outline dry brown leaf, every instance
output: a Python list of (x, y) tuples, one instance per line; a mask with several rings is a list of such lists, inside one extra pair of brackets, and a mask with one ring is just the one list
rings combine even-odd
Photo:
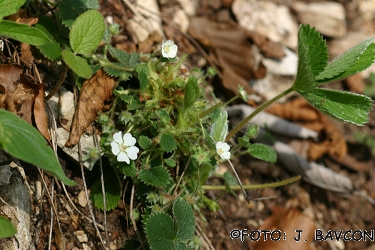
[(214, 58), (217, 64), (223, 73), (222, 83), (225, 89), (229, 90), (234, 93), (238, 93), (238, 85), (242, 85), (249, 95), (254, 92), (248, 83), (248, 79), (261, 78), (265, 77), (265, 68), (261, 63), (257, 61), (254, 55), (251, 44), (248, 42), (245, 30), (236, 23), (222, 23), (211, 21), (204, 17), (193, 17), (190, 22), (189, 33), (210, 51), (210, 53)]
[(365, 85), (364, 81), (363, 80), (363, 76), (360, 74), (357, 74), (350, 76), (344, 80), (349, 90), (349, 91), (357, 93), (363, 93)]
[[(258, 230), (269, 230), (273, 232), (276, 230), (281, 230), (281, 240), (271, 240), (269, 236), (265, 242), (262, 237), (253, 244), (256, 250), (270, 249), (277, 250), (291, 249), (296, 250), (310, 250), (314, 249), (311, 245), (312, 241), (313, 243), (314, 232), (316, 228), (315, 223), (312, 219), (305, 215), (300, 211), (296, 209), (291, 209), (287, 210), (280, 207), (276, 206), (272, 208), (273, 212), (272, 216), (268, 217), (263, 224)], [(300, 236), (300, 241), (295, 240)], [(296, 230), (300, 230), (300, 235)], [(275, 232), (274, 237), (278, 236)]]
[(252, 31), (246, 30), (246, 33), (249, 38), (256, 44), (264, 55), (266, 57), (272, 58), (279, 59), (285, 56), (285, 52), (283, 51), (282, 44), (273, 42), (266, 37), (256, 32)]
[(66, 144), (68, 147), (76, 145), (78, 143), (81, 136), (88, 127), (94, 122), (98, 115), (98, 113), (102, 111), (104, 107), (104, 102), (112, 96), (115, 80), (107, 75), (100, 69), (91, 79), (85, 81), (83, 85), (80, 93), (78, 102), (77, 106), (72, 123), (70, 136)]
[(34, 60), (34, 58), (32, 54), (30, 45), (28, 44), (22, 43), (20, 46), (20, 61), (26, 65), (28, 67), (33, 64)]
[(347, 153), (347, 145), (344, 137), (333, 123), (322, 113), (313, 108), (304, 98), (297, 98), (284, 104), (276, 104), (271, 106), (267, 111), (268, 112), (276, 115), (288, 120), (294, 121), (321, 134), (323, 138), (321, 142), (311, 142), (310, 147), (307, 153), (308, 160), (314, 161), (327, 153), (340, 161)]
[(44, 101), (45, 100), (44, 83), (39, 90), (34, 102), (34, 109), (33, 111), (35, 124), (40, 133), (44, 136), (46, 140), (50, 142), (52, 140), (51, 139), (48, 128), (48, 120), (45, 108)]

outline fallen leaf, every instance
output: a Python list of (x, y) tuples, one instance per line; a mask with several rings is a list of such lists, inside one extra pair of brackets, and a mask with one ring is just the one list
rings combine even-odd
[(327, 153), (340, 161), (347, 153), (347, 145), (344, 137), (333, 123), (322, 113), (313, 108), (304, 98), (297, 98), (289, 102), (283, 104), (277, 103), (272, 105), (267, 111), (267, 112), (298, 123), (319, 133), (322, 137), (320, 142), (311, 142), (307, 154), (308, 160), (314, 161), (321, 157)]
[(248, 94), (255, 93), (248, 83), (248, 79), (261, 78), (265, 77), (265, 67), (255, 56), (252, 47), (247, 38), (246, 31), (236, 23), (222, 23), (211, 21), (204, 17), (193, 17), (190, 22), (189, 33), (210, 51), (210, 53), (214, 58), (219, 68), (221, 68), (223, 75), (222, 84), (224, 88), (234, 93), (238, 93), (238, 85), (242, 85)]
[[(277, 250), (291, 249), (296, 250), (311, 250), (315, 249), (311, 245), (313, 242), (314, 232), (316, 228), (315, 223), (312, 219), (305, 215), (301, 211), (292, 208), (287, 210), (280, 207), (276, 206), (272, 209), (273, 211), (272, 216), (268, 217), (263, 224), (258, 230), (269, 230), (272, 232), (278, 232), (274, 230), (278, 230), (281, 232), (281, 236), (280, 240), (272, 240), (269, 236), (266, 241), (262, 237), (253, 244), (256, 250), (270, 249)], [(273, 238), (277, 237), (278, 233), (273, 233)], [(300, 241), (297, 241), (298, 237), (300, 237)]]
[(278, 59), (282, 58), (286, 55), (282, 47), (282, 44), (273, 42), (266, 37), (256, 32), (248, 30), (246, 30), (246, 34), (259, 48), (265, 57), (273, 58)]
[(33, 111), (35, 124), (40, 133), (43, 135), (46, 140), (50, 142), (52, 140), (51, 139), (48, 128), (48, 120), (45, 108), (44, 101), (45, 100), (44, 83), (41, 88), (38, 91), (38, 93), (35, 98), (34, 105), (34, 109)]
[(34, 58), (32, 54), (30, 45), (28, 44), (22, 43), (20, 46), (20, 61), (26, 65), (28, 67), (33, 64), (34, 60)]
[(80, 94), (76, 110), (74, 116), (71, 128), (71, 132), (68, 140), (65, 145), (69, 147), (76, 145), (84, 132), (98, 116), (98, 113), (102, 111), (104, 107), (104, 102), (112, 96), (115, 80), (107, 75), (100, 69), (91, 79), (86, 80), (83, 84)]

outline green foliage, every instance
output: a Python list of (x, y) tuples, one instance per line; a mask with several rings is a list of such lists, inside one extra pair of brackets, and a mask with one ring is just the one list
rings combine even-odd
[(102, 16), (98, 11), (94, 10), (88, 10), (79, 16), (74, 22), (72, 26), (71, 30), (69, 34), (70, 45), (72, 49), (76, 54), (80, 54), (87, 55), (93, 52), (98, 46), (102, 39), (105, 29), (104, 20)]
[[(116, 171), (111, 167), (105, 169), (104, 174), (104, 182), (106, 202), (106, 208), (108, 212), (118, 206), (121, 196), (121, 185), (118, 174), (117, 175)], [(102, 183), (99, 177), (91, 188), (91, 198), (93, 205), (99, 209), (104, 210), (103, 196), (102, 189)]]
[(16, 22), (4, 20), (0, 22), (0, 35), (14, 39), (18, 41), (32, 45), (41, 45), (51, 43), (53, 42), (50, 37), (41, 30), (37, 29), (38, 28), (28, 26), (27, 24), (16, 23)]
[(27, 0), (3, 0), (1, 1), (0, 2), (0, 20), (4, 19), (2, 18), (11, 15), (17, 12), (20, 8), (26, 1)]
[(0, 216), (0, 239), (8, 238), (11, 237), (16, 234), (17, 231), (16, 230), (10, 221), (5, 218), (6, 217)]
[(62, 52), (62, 57), (65, 63), (79, 76), (83, 78), (88, 79), (92, 76), (92, 70), (88, 64), (86, 60), (78, 56), (77, 56), (70, 51), (69, 50), (65, 50), (63, 51)]
[(186, 84), (185, 89), (184, 106), (185, 110), (191, 107), (196, 101), (199, 95), (200, 90), (198, 86), (197, 80), (194, 76), (190, 76)]
[(138, 141), (139, 144), (142, 149), (146, 150), (150, 148), (152, 144), (152, 143), (151, 139), (145, 136), (141, 136)]
[(146, 184), (157, 187), (165, 187), (169, 182), (169, 174), (166, 168), (161, 166), (157, 166), (159, 167), (154, 167), (148, 168), (150, 169), (145, 168), (139, 171), (138, 176), (139, 179)]
[(52, 42), (53, 43), (49, 43), (36, 46), (42, 53), (45, 56), (49, 59), (55, 61), (59, 60), (61, 57), (61, 53), (62, 51), (60, 47), (60, 42), (56, 40), (57, 34), (55, 26), (52, 19), (46, 16), (43, 16), (39, 17), (38, 22), (35, 26), (35, 27), (43, 32), (49, 37)]
[(32, 126), (17, 116), (10, 112), (2, 109), (0, 109), (0, 148), (14, 157), (34, 165), (55, 176), (61, 181), (67, 185), (75, 185), (76, 183), (67, 178), (60, 165), (54, 153), (40, 133)]
[(275, 151), (270, 147), (266, 145), (258, 143), (254, 143), (249, 146), (248, 151), (250, 155), (258, 159), (268, 162), (275, 163), (277, 159), (277, 156)]
[(299, 59), (296, 79), (294, 85), (290, 90), (296, 90), (315, 107), (326, 114), (339, 120), (359, 125), (362, 125), (368, 121), (367, 115), (372, 106), (372, 100), (366, 96), (352, 93), (320, 89), (316, 88), (321, 84), (327, 82), (344, 78), (364, 70), (370, 66), (375, 61), (375, 45), (372, 38), (365, 40), (346, 52), (335, 60), (327, 64), (327, 48), (319, 33), (308, 25), (301, 25), (299, 33), (299, 42), (298, 47)]
[(214, 122), (211, 127), (210, 135), (215, 142), (224, 141), (225, 138), (227, 134), (228, 128), (228, 116), (226, 111), (220, 111), (220, 113), (219, 115)]
[(66, 26), (70, 28), (72, 27), (73, 23), (77, 18), (80, 15), (86, 11), (92, 9), (99, 9), (99, 1), (97, 0), (60, 0), (59, 2), (58, 0), (59, 14), (63, 24)]
[(171, 152), (177, 148), (177, 143), (173, 136), (170, 134), (165, 133), (161, 135), (160, 141), (160, 145), (165, 152)]
[(195, 219), (193, 211), (188, 203), (181, 198), (178, 198), (173, 204), (173, 218), (169, 215), (164, 212), (152, 213), (145, 223), (145, 229), (146, 235), (150, 245), (151, 249), (157, 250), (172, 249), (190, 249), (186, 246), (187, 242), (193, 238), (195, 229)]

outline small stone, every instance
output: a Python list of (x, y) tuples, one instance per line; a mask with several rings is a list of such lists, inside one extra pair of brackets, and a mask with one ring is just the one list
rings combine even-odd
[(177, 10), (174, 15), (173, 19), (174, 20), (172, 21), (178, 25), (181, 32), (183, 33), (187, 33), (188, 28), (190, 23), (189, 18), (183, 10)]
[(80, 243), (87, 242), (88, 242), (88, 237), (84, 232), (83, 230), (77, 230), (79, 231), (75, 231), (74, 234), (75, 235), (76, 235)]
[(78, 195), (77, 200), (78, 198), (78, 202), (80, 206), (84, 207), (86, 206), (88, 202), (87, 201), (85, 192), (82, 190)]
[(315, 2), (307, 4), (300, 2), (295, 2), (292, 7), (297, 13), (298, 18), (302, 23), (306, 24), (310, 24), (310, 26), (315, 27), (317, 31), (318, 31), (324, 35), (332, 37), (341, 37), (346, 35), (346, 21), (345, 10), (343, 6), (339, 3), (333, 2)]

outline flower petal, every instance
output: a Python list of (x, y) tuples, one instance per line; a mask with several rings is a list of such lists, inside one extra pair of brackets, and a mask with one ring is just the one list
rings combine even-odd
[(168, 54), (170, 58), (172, 58), (176, 57), (178, 49), (178, 46), (175, 44), (171, 45), (169, 48), (169, 52)]
[(120, 152), (117, 156), (117, 161), (120, 162), (126, 162), (128, 165), (130, 162), (129, 158), (126, 153), (122, 152)]
[(222, 156), (220, 157), (227, 160), (231, 158), (230, 157), (231, 153), (229, 152), (223, 152), (220, 156)]
[(118, 155), (120, 151), (119, 146), (119, 144), (117, 142), (113, 141), (111, 143), (111, 150), (114, 155)]
[(166, 46), (170, 46), (174, 44), (175, 43), (171, 40), (167, 40), (162, 43), (162, 47)]
[(124, 143), (123, 142), (122, 137), (122, 132), (120, 131), (116, 133), (114, 133), (113, 138), (114, 141), (120, 144)]
[(220, 141), (216, 143), (216, 149), (219, 150), (223, 147), (222, 146), (223, 142), (220, 142)]
[(139, 150), (137, 147), (133, 146), (129, 147), (125, 150), (128, 156), (131, 160), (136, 160), (138, 155), (136, 154), (140, 151)]
[(134, 146), (136, 142), (136, 140), (130, 133), (126, 133), (123, 137), (123, 145), (128, 146)]
[(230, 150), (230, 146), (226, 143), (222, 143), (221, 149), (224, 151), (229, 151)]

